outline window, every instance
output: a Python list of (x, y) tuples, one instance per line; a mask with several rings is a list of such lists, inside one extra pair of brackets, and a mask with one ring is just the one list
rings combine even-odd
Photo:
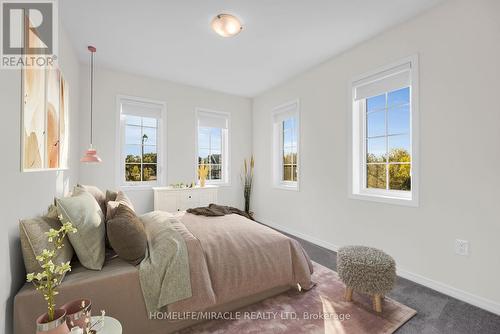
[(353, 82), (353, 145), (352, 192), (354, 197), (400, 204), (417, 205), (417, 176), (415, 163), (417, 159), (416, 142), (416, 87), (417, 65), (416, 58), (412, 58), (366, 76)]
[(276, 187), (287, 189), (298, 189), (299, 171), (299, 104), (297, 100), (278, 107), (274, 109), (273, 114), (274, 150), (273, 154), (274, 174), (274, 183)]
[(212, 184), (225, 184), (229, 183), (229, 113), (204, 110), (199, 109), (196, 111), (197, 119), (197, 143), (196, 166), (196, 178), (199, 178), (197, 173), (199, 166), (203, 165), (208, 167), (207, 183)]
[(161, 146), (162, 148), (162, 135), (165, 107), (161, 102), (154, 102), (136, 98), (131, 98), (119, 97), (118, 103), (119, 107), (120, 138), (119, 167), (119, 185), (126, 186), (149, 186), (162, 184), (163, 179), (162, 174), (163, 164)]

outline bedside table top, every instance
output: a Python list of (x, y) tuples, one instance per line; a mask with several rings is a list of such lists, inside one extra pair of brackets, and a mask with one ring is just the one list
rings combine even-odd
[[(103, 326), (99, 325), (97, 327), (97, 334), (122, 334), (122, 327), (120, 323), (117, 319), (114, 318), (109, 316), (105, 316), (104, 319), (104, 324)], [(92, 318), (92, 322), (93, 324), (96, 320), (97, 322), (101, 316), (93, 316)]]

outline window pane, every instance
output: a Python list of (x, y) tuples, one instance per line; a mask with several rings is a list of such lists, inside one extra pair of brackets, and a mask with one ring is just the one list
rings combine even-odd
[(286, 146), (292, 146), (294, 141), (293, 138), (293, 134), (292, 129), (285, 129), (283, 133), (283, 145)]
[(141, 117), (137, 116), (127, 115), (125, 116), (126, 124), (129, 125), (135, 125), (140, 126), (141, 124)]
[(209, 147), (210, 128), (205, 128), (201, 127), (199, 128), (198, 129), (198, 144), (199, 148), (204, 149), (208, 149)]
[(292, 130), (294, 127), (294, 118), (292, 117), (283, 121), (283, 131)]
[(125, 180), (128, 182), (137, 182), (141, 181), (141, 166), (138, 164), (126, 164), (125, 167)]
[(125, 148), (125, 162), (128, 163), (140, 163), (141, 161), (141, 146), (139, 145), (126, 145)]
[(389, 162), (411, 162), (410, 149), (410, 135), (398, 135), (396, 136), (391, 136), (388, 138), (389, 146)]
[(212, 164), (220, 164), (222, 163), (221, 154), (219, 153), (215, 153), (217, 154), (211, 154), (209, 157), (209, 162)]
[(367, 165), (367, 188), (373, 188), (386, 189), (386, 165), (384, 164), (369, 164), (371, 165)]
[(367, 114), (367, 137), (381, 136), (386, 134), (386, 128), (385, 117), (386, 113), (385, 110), (381, 110), (383, 111), (372, 112)]
[(219, 153), (222, 149), (222, 129), (218, 128), (211, 128), (211, 147), (213, 151), (218, 151)]
[(222, 140), (221, 136), (215, 136), (217, 137), (212, 136), (211, 148), (213, 152), (221, 152), (222, 150)]
[(143, 117), (142, 120), (142, 125), (146, 127), (157, 127), (157, 120), (154, 118)]
[(143, 181), (153, 181), (157, 180), (157, 165), (155, 164), (144, 164), (143, 167)]
[(209, 150), (207, 149), (199, 149), (199, 164), (208, 164), (209, 162), (209, 158), (208, 160), (209, 154)]
[(147, 128), (143, 128), (143, 134), (144, 144), (149, 145), (157, 145), (157, 132), (156, 128), (149, 128), (145, 127)]
[(126, 126), (125, 137), (126, 135), (126, 144), (136, 144), (140, 145), (142, 140), (141, 127), (139, 126)]
[(375, 138), (367, 139), (367, 162), (385, 162), (386, 160), (386, 137), (381, 137), (383, 138)]
[(290, 165), (284, 165), (283, 168), (284, 168), (283, 177), (283, 181), (293, 181), (292, 176), (292, 166)]
[(296, 155), (296, 150), (292, 147), (285, 147), (284, 150), (283, 159), (283, 163), (286, 164), (290, 164), (294, 163), (294, 159)]
[(213, 180), (221, 180), (221, 176), (222, 174), (221, 169), (221, 165), (211, 165), (210, 168), (210, 179)]
[(386, 106), (386, 96), (387, 95), (384, 94), (380, 95), (373, 97), (367, 99), (367, 111), (379, 110), (385, 108)]
[(398, 190), (411, 191), (411, 164), (390, 164), (389, 167), (389, 188), (392, 190)]
[(297, 181), (298, 180), (297, 173), (297, 165), (293, 165), (292, 170), (292, 175), (293, 181)]
[(147, 144), (144, 148), (143, 162), (146, 163), (156, 163), (157, 161), (157, 147), (155, 146), (147, 146)]
[(410, 91), (409, 87), (407, 87), (402, 89), (391, 92), (388, 95), (388, 107), (392, 106), (404, 104), (409, 104), (409, 91)]
[(390, 108), (388, 111), (388, 134), (395, 134), (410, 133), (410, 114), (409, 105), (401, 106), (402, 107)]

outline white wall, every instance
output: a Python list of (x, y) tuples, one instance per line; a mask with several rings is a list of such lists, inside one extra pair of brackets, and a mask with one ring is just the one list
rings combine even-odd
[[(243, 206), (242, 188), (239, 175), (244, 158), (250, 157), (251, 151), (251, 99), (239, 97), (161, 80), (119, 72), (101, 68), (97, 68), (95, 75), (94, 136), (94, 144), (103, 162), (97, 165), (82, 165), (80, 171), (80, 182), (84, 184), (93, 184), (103, 189), (117, 189), (116, 180), (116, 138), (117, 114), (116, 97), (121, 94), (151, 99), (165, 102), (167, 107), (167, 131), (166, 135), (167, 159), (167, 184), (182, 182), (186, 183), (195, 180), (195, 111), (197, 107), (231, 113), (230, 133), (231, 185), (219, 188), (219, 199), (221, 203), (239, 207)], [(88, 110), (88, 92), (89, 66), (81, 66), (82, 106), (80, 133), (81, 133), (80, 148), (82, 152), (88, 147), (90, 118)], [(127, 192), (139, 213), (153, 210), (153, 190), (133, 190)]]
[[(500, 274), (500, 199), (498, 192), (500, 181), (498, 174), (500, 163), (500, 109), (497, 99), (500, 89), (500, 2), (495, 0), (452, 0), (420, 16), (358, 46), (255, 98), (253, 120), (253, 141), (256, 166), (254, 209), (260, 219), (332, 247), (350, 244), (364, 244), (382, 248), (395, 257), (400, 272), (419, 274), (411, 278), (430, 284), (425, 278), (434, 280), (435, 286), (489, 309), (500, 313), (500, 289), (498, 285)], [(416, 208), (389, 205), (358, 200), (348, 198), (348, 162), (349, 100), (348, 83), (353, 77), (415, 53), (420, 55), (420, 206)], [(301, 107), (301, 175), (300, 192), (272, 189), (271, 133), (270, 114), (273, 107), (299, 97)], [(455, 238), (470, 240), (470, 254), (467, 258), (454, 255)]]
[(2, 275), (0, 289), (0, 332), (12, 334), (12, 302), (15, 294), (24, 282), (25, 273), (20, 246), (18, 228), (18, 220), (44, 213), (55, 196), (61, 196), (77, 181), (78, 171), (79, 131), (78, 127), (79, 99), (79, 64), (69, 39), (61, 27), (59, 38), (59, 63), (63, 74), (69, 86), (70, 110), (70, 156), (69, 169), (65, 171), (50, 171), (21, 173), (20, 164), (21, 150), (20, 146), (21, 134), (21, 73), (17, 70), (0, 70), (0, 101), (2, 117), (0, 124), (0, 139), (3, 156), (2, 169), (2, 179), (0, 197), (2, 217), (2, 229), (0, 245)]

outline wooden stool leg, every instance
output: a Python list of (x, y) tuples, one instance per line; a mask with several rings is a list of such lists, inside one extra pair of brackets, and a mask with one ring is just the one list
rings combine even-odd
[(348, 287), (346, 287), (345, 295), (345, 299), (346, 301), (350, 302), (352, 301), (353, 289)]
[(379, 294), (375, 294), (373, 297), (373, 308), (377, 313), (381, 313), (382, 311), (382, 304), (381, 295)]

